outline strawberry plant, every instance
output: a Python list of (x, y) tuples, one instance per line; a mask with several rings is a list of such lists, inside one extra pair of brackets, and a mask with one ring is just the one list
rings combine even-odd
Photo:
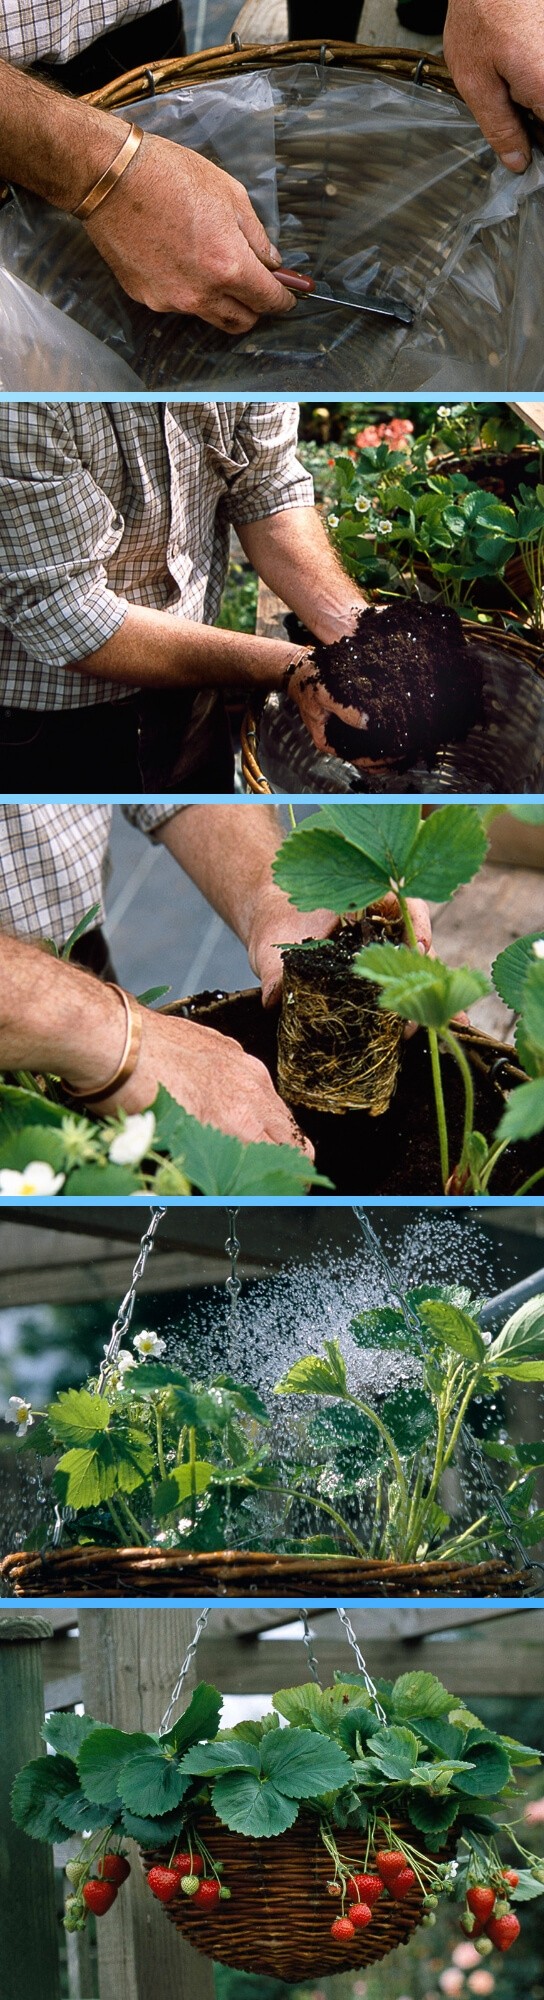
[[(354, 972), (377, 988), (380, 1006), (388, 1015), (423, 1026), (427, 1031), (440, 1150), (442, 1189), (447, 1193), (487, 1192), (496, 1163), (510, 1141), (528, 1139), (544, 1130), (544, 941), (538, 931), (518, 940), (499, 955), (491, 971), (494, 988), (518, 1014), (516, 1045), (527, 1081), (512, 1093), (491, 1144), (474, 1126), (474, 1092), (470, 1065), (455, 1027), (457, 1014), (493, 990), (486, 973), (467, 967), (453, 968), (418, 951), (408, 899), (422, 897), (445, 903), (461, 884), (471, 881), (487, 856), (486, 826), (497, 810), (457, 804), (442, 807), (426, 819), (418, 804), (344, 804), (324, 806), (294, 829), (285, 840), (273, 865), (276, 880), (301, 912), (327, 906), (349, 923), (393, 890), (403, 918), (407, 944), (368, 943), (353, 959)], [(451, 1161), (440, 1062), (440, 1047), (446, 1049), (460, 1071), (464, 1098), (464, 1126), (459, 1159)], [(544, 823), (544, 807), (516, 805), (509, 810), (534, 824)], [(519, 1185), (518, 1194), (525, 1193), (544, 1177), (544, 1167)]]
[[(464, 1289), (421, 1286), (407, 1293), (406, 1312), (390, 1305), (359, 1314), (351, 1323), (351, 1336), (358, 1348), (419, 1356), (418, 1379), (366, 1399), (355, 1383), (350, 1384), (346, 1364), (337, 1340), (326, 1340), (323, 1355), (309, 1355), (297, 1361), (277, 1385), (277, 1394), (327, 1399), (327, 1412), (311, 1419), (308, 1443), (312, 1451), (321, 1450), (325, 1460), (323, 1487), (348, 1494), (366, 1492), (367, 1554), (405, 1563), (424, 1560), (431, 1552), (442, 1560), (481, 1556), (490, 1540), (501, 1543), (506, 1533), (500, 1505), (490, 1499), (483, 1513), (466, 1528), (456, 1530), (442, 1504), (443, 1474), (454, 1464), (473, 1399), (496, 1395), (505, 1381), (544, 1381), (544, 1297), (535, 1298), (515, 1311), (492, 1341), (480, 1330), (478, 1305)], [(488, 1456), (507, 1465), (506, 1509), (527, 1546), (535, 1545), (544, 1537), (544, 1515), (535, 1503), (536, 1469), (544, 1464), (544, 1446), (539, 1442), (516, 1446), (491, 1440), (482, 1447)]]
[[(543, 1893), (544, 1869), (518, 1836), (515, 1797), (517, 1771), (540, 1762), (539, 1753), (486, 1727), (430, 1673), (418, 1671), (380, 1682), (371, 1697), (362, 1673), (336, 1673), (334, 1684), (322, 1690), (315, 1682), (276, 1692), (269, 1715), (221, 1730), (222, 1697), (216, 1689), (201, 1682), (182, 1718), (165, 1734), (127, 1733), (80, 1714), (48, 1716), (42, 1732), (51, 1754), (32, 1760), (16, 1775), (11, 1806), (16, 1825), (31, 1837), (53, 1843), (86, 1829), (77, 1861), (69, 1863), (68, 1929), (81, 1928), (89, 1908), (102, 1916), (118, 1896), (118, 1883), (104, 1875), (103, 1861), (117, 1855), (128, 1837), (154, 1857), (146, 1863), (149, 1892), (178, 1912), (185, 1891), (196, 1910), (211, 1914), (231, 1902), (231, 1891), (211, 1850), (209, 1826), (224, 1826), (240, 1839), (275, 1840), (309, 1814), (315, 1820), (328, 1867), (323, 1880), (315, 1876), (314, 1900), (334, 1894), (339, 1907), (329, 1929), (340, 1946), (383, 1915), (389, 1903), (411, 1897), (419, 1921), (431, 1922), (438, 1895), (449, 1892), (458, 1902), (464, 1929), (485, 1936), (486, 1948), (508, 1949), (520, 1930), (515, 1907)], [(505, 1870), (499, 1849), (507, 1841), (515, 1853), (516, 1870)], [(354, 1842), (364, 1867), (354, 1866)], [(188, 1855), (192, 1873), (183, 1872)]]

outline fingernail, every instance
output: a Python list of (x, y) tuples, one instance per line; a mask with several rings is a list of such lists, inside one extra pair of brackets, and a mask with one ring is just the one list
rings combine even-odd
[(425, 945), (423, 941), (419, 940), (417, 944), (417, 949), (420, 954), (425, 956)]
[(270, 248), (270, 261), (274, 267), (279, 267), (282, 263), (282, 256), (280, 251), (277, 247), (272, 245)]
[(530, 164), (530, 157), (519, 151), (515, 151), (500, 155), (502, 163), (511, 171), (518, 173), (524, 172)]

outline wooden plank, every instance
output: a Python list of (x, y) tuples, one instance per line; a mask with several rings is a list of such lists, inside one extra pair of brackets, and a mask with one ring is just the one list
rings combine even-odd
[[(365, 1658), (372, 1676), (384, 1674), (391, 1678), (416, 1668), (433, 1672), (455, 1693), (468, 1699), (484, 1695), (507, 1695), (512, 1697), (543, 1696), (544, 1682), (541, 1645), (508, 1648), (480, 1640), (466, 1646), (433, 1640), (409, 1649), (394, 1641), (385, 1647), (372, 1642), (365, 1642)], [(203, 1642), (199, 1655), (200, 1671), (203, 1677), (217, 1680), (218, 1670), (223, 1693), (250, 1694), (272, 1693), (278, 1686), (302, 1684), (308, 1677), (308, 1666), (299, 1641), (261, 1641), (255, 1650), (247, 1648), (242, 1665), (237, 1644), (224, 1639), (219, 1654), (212, 1642)], [(323, 1683), (332, 1680), (335, 1668), (349, 1666), (353, 1656), (336, 1641), (319, 1639), (317, 1650)]]
[[(127, 1730), (157, 1730), (195, 1624), (193, 1611), (148, 1607), (137, 1613), (120, 1604), (108, 1611), (80, 1611), (80, 1642), (85, 1706), (90, 1713)], [(98, 1925), (99, 1982), (100, 2000), (157, 2000), (157, 1995), (176, 1994), (176, 2000), (214, 2000), (213, 1965), (183, 1942), (148, 1891), (134, 1848), (132, 1873), (106, 1925)], [(196, 1681), (193, 1668), (185, 1684), (187, 1695)]]

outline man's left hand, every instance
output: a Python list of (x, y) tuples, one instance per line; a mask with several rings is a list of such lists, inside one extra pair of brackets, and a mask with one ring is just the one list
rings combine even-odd
[[(252, 969), (260, 980), (264, 1006), (271, 1006), (280, 999), (283, 971), (280, 945), (300, 943), (309, 938), (325, 939), (333, 935), (339, 924), (338, 916), (324, 909), (301, 913), (288, 904), (284, 893), (273, 889), (261, 899), (248, 944), (248, 953)], [(408, 904), (419, 950), (427, 954), (432, 948), (431, 920), (427, 904), (419, 899), (411, 899)], [(393, 894), (389, 894), (375, 907), (389, 917), (398, 915), (398, 904)], [(415, 1031), (411, 1026), (407, 1030), (408, 1035)]]

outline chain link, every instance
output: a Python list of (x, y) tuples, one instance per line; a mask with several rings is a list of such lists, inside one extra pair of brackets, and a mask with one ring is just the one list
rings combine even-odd
[(207, 1625), (212, 1606), (207, 1606), (199, 1615), (193, 1636), (188, 1645), (178, 1677), (166, 1710), (159, 1727), (159, 1738), (167, 1733), (173, 1713), (177, 1705), (187, 1675), (194, 1659), (201, 1636)]
[(317, 1659), (312, 1647), (312, 1636), (309, 1621), (307, 1607), (300, 1607), (300, 1615), (303, 1627), (303, 1643), (306, 1650), (310, 1674), (316, 1683), (320, 1686), (320, 1679)]
[(149, 1256), (153, 1249), (157, 1230), (161, 1221), (167, 1212), (166, 1207), (154, 1207), (151, 1211), (151, 1219), (141, 1239), (138, 1253), (134, 1264), (130, 1286), (121, 1303), (111, 1333), (100, 1370), (98, 1381), (98, 1393), (103, 1395), (109, 1370), (114, 1365), (121, 1345), (129, 1330), (133, 1313), (137, 1286), (144, 1273)]
[(377, 1715), (381, 1723), (386, 1725), (387, 1719), (385, 1712), (379, 1701), (376, 1687), (371, 1677), (360, 1649), (352, 1624), (344, 1607), (337, 1605), (336, 1609), (338, 1618), (344, 1628), (348, 1642), (355, 1655), (359, 1671), (363, 1677), (366, 1689), (373, 1703)]

